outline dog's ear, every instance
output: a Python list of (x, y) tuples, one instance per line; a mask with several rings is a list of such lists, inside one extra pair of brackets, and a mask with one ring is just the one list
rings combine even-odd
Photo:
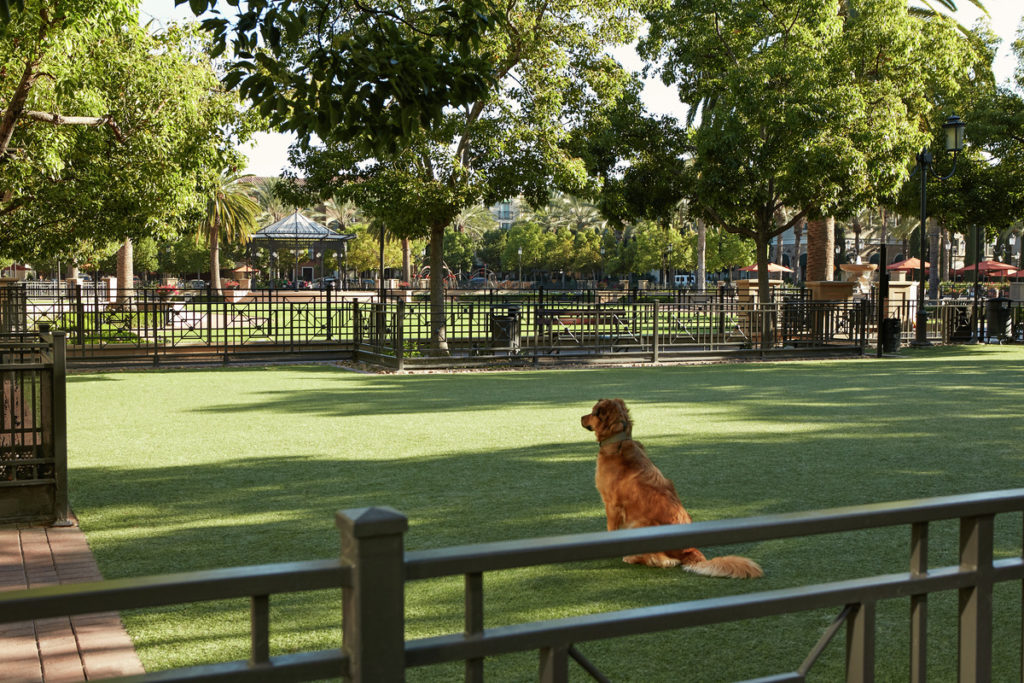
[(628, 408), (622, 399), (616, 398), (609, 401), (615, 408), (617, 414), (616, 416), (622, 425), (622, 431), (631, 431), (632, 423)]

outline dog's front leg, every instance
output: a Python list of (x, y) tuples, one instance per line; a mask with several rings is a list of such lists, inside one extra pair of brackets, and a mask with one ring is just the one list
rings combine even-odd
[(624, 521), (624, 515), (622, 509), (605, 502), (607, 530), (612, 531), (622, 528)]

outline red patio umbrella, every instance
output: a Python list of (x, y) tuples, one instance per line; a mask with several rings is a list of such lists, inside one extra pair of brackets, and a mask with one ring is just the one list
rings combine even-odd
[[(793, 269), (787, 267), (773, 262), (768, 263), (768, 271), (771, 273), (790, 273), (794, 272)], [(757, 272), (758, 270), (757, 264), (752, 265), (740, 268), (737, 270), (744, 272)]]
[[(916, 256), (902, 261), (894, 263), (887, 266), (887, 270), (914, 271), (919, 270), (921, 266), (920, 261)], [(924, 262), (924, 267), (926, 270), (930, 267), (928, 262)]]
[(988, 259), (953, 271), (954, 275), (959, 275), (978, 270), (980, 274), (990, 274), (995, 273), (1007, 275), (1015, 270), (1015, 266)]

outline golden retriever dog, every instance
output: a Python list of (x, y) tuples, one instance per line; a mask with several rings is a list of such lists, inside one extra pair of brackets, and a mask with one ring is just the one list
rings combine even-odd
[[(632, 439), (632, 422), (625, 404), (621, 399), (602, 399), (581, 419), (582, 427), (594, 432), (600, 446), (597, 462), (595, 482), (605, 506), (608, 531), (669, 524), (689, 524), (692, 520), (679, 499), (672, 481), (665, 477), (649, 458), (642, 444)], [(662, 568), (679, 566), (690, 572), (713, 577), (754, 578), (764, 576), (761, 567), (750, 559), (738, 556), (726, 556), (709, 559), (697, 548), (689, 548), (623, 557), (624, 562)]]

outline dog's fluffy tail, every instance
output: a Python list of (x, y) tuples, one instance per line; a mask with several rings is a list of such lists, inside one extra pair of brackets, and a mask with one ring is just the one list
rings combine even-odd
[(754, 561), (745, 557), (730, 555), (706, 559), (692, 563), (681, 565), (684, 570), (701, 575), (711, 577), (742, 578), (761, 578), (764, 574), (762, 568)]

